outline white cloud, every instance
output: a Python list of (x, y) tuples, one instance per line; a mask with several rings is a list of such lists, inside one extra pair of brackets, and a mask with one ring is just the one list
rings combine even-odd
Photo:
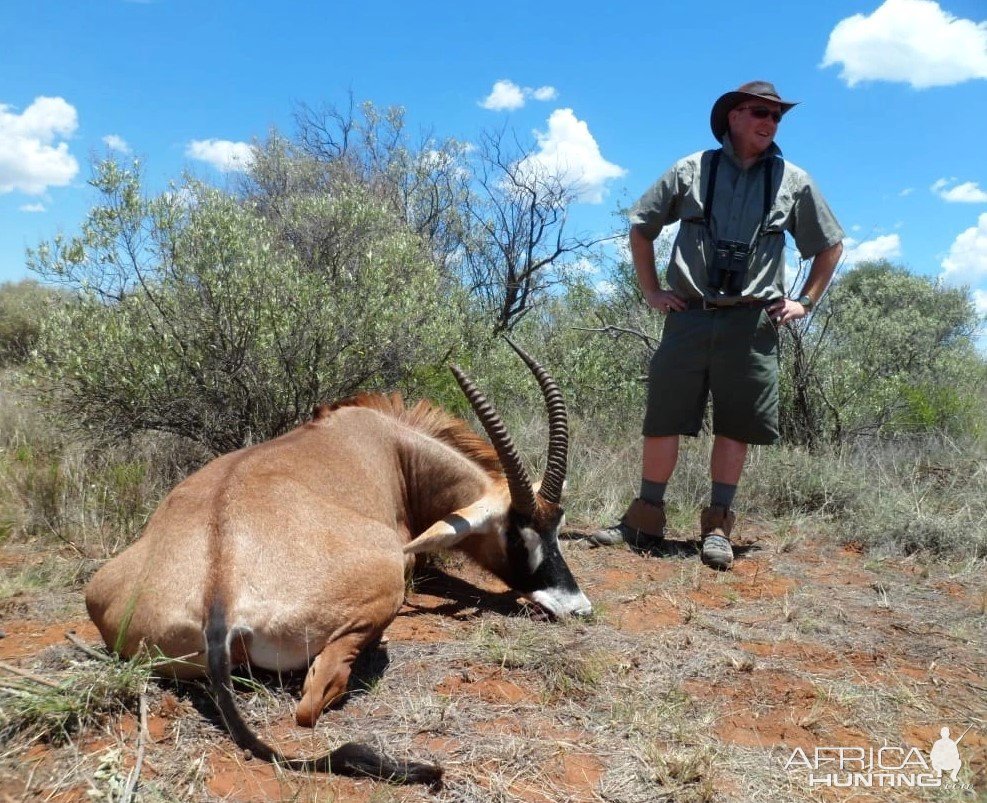
[(948, 253), (941, 263), (943, 279), (953, 285), (977, 285), (987, 280), (987, 213), (981, 213), (978, 219), (977, 225), (969, 228), (959, 234), (952, 244)]
[(627, 236), (622, 236), (608, 242), (608, 245), (613, 249), (617, 260), (627, 263), (632, 263), (632, 255), (630, 250), (629, 239)]
[(842, 64), (841, 77), (851, 88), (864, 81), (906, 82), (916, 89), (957, 84), (972, 79), (987, 79), (987, 23), (957, 18), (931, 0), (887, 0), (868, 17), (859, 13), (841, 20), (831, 32), (821, 67)]
[(617, 288), (615, 284), (606, 280), (600, 280), (594, 285), (594, 289), (597, 295), (603, 298), (608, 298), (616, 294)]
[[(954, 286), (970, 286), (972, 299), (978, 314), (983, 317), (987, 315), (987, 213), (981, 213), (975, 226), (969, 228), (959, 234), (951, 245), (949, 252), (941, 264), (942, 269), (941, 278), (947, 284)], [(977, 341), (978, 349), (987, 357), (987, 328), (982, 326)]]
[(33, 204), (26, 204), (19, 207), (19, 211), (27, 213), (42, 213), (46, 211), (44, 204), (40, 203), (35, 203)]
[(975, 289), (972, 293), (973, 300), (978, 314), (981, 316), (987, 316), (987, 290)]
[(188, 209), (195, 208), (198, 204), (198, 198), (194, 190), (187, 186), (185, 186), (162, 192), (162, 197), (171, 203), (178, 207)]
[(186, 149), (186, 155), (191, 158), (206, 162), (221, 172), (244, 171), (252, 165), (254, 160), (254, 147), (248, 143), (223, 140), (211, 139), (207, 140), (195, 140), (189, 143)]
[(984, 322), (987, 317), (987, 290), (975, 289), (972, 292), (972, 297), (977, 314), (981, 317), (981, 322), (979, 328), (979, 335), (975, 341), (978, 349), (983, 356), (987, 358), (987, 326)]
[(951, 202), (974, 203), (982, 203), (987, 202), (987, 192), (979, 188), (978, 184), (974, 182), (964, 182), (942, 193), (942, 197), (946, 200)]
[(585, 122), (578, 119), (570, 108), (554, 110), (548, 120), (548, 131), (534, 131), (538, 149), (521, 163), (521, 169), (536, 175), (545, 174), (560, 178), (565, 183), (575, 188), (578, 199), (591, 203), (602, 203), (606, 190), (606, 182), (624, 175), (627, 171), (603, 158), (598, 145)]
[(905, 188), (899, 192), (899, 197), (906, 197), (910, 195), (914, 192), (914, 188)]
[(852, 238), (845, 238), (844, 243), (844, 260), (849, 265), (855, 265), (862, 262), (886, 259), (891, 260), (901, 256), (901, 243), (899, 234), (880, 235), (868, 241), (859, 242)]
[(125, 154), (129, 154), (131, 150), (127, 142), (121, 137), (115, 134), (110, 134), (103, 137), (102, 140), (109, 149)]
[(948, 179), (942, 178), (932, 184), (929, 189), (947, 202), (968, 203), (987, 203), (987, 192), (981, 189), (976, 182), (963, 182), (952, 187), (948, 186), (957, 180), (954, 178)]
[(987, 290), (975, 289), (972, 292), (972, 297), (977, 314), (981, 317), (981, 323), (979, 327), (979, 335), (975, 341), (978, 349), (983, 356), (987, 357), (987, 326), (984, 322), (987, 317)]
[(598, 271), (597, 265), (592, 261), (586, 258), (582, 258), (567, 266), (568, 271), (575, 276), (590, 277), (596, 274)]
[(529, 97), (539, 101), (549, 101), (557, 98), (557, 90), (551, 86), (544, 86), (533, 89), (529, 87), (521, 87), (509, 80), (503, 79), (495, 82), (489, 95), (478, 104), (482, 107), (493, 111), (514, 110), (522, 108)]
[(524, 94), (521, 88), (509, 80), (500, 80), (494, 83), (491, 93), (479, 104), (484, 108), (495, 111), (519, 109), (524, 106), (525, 101)]
[(20, 114), (14, 113), (9, 106), (0, 103), (0, 194), (18, 191), (31, 195), (40, 195), (52, 186), (66, 186), (75, 177), (80, 166), (68, 150), (68, 144), (62, 140), (69, 138), (78, 128), (76, 109), (60, 97), (39, 97)]

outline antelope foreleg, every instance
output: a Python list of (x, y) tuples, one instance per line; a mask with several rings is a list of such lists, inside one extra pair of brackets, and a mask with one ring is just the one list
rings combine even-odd
[(313, 727), (326, 706), (336, 703), (342, 698), (346, 691), (354, 660), (364, 647), (380, 634), (362, 631), (347, 633), (328, 643), (316, 657), (310, 667), (303, 686), (303, 695), (296, 709), (296, 722), (302, 726)]

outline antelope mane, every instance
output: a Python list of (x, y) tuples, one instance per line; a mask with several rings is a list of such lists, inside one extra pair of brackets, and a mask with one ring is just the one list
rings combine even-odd
[(420, 401), (408, 408), (399, 392), (388, 394), (364, 392), (329, 405), (325, 404), (317, 405), (313, 413), (313, 421), (323, 421), (337, 410), (347, 407), (359, 407), (373, 410), (392, 418), (407, 426), (434, 438), (457, 450), (484, 470), (493, 480), (503, 481), (504, 473), (495, 449), (485, 438), (479, 435), (464, 421), (425, 400)]

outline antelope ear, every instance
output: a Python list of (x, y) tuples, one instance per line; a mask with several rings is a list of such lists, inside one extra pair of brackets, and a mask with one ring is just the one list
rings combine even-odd
[(504, 518), (507, 509), (502, 498), (494, 495), (489, 495), (466, 507), (452, 513), (432, 525), (419, 536), (404, 546), (403, 550), (404, 554), (413, 554), (438, 551), (453, 548), (468, 536), (474, 533), (487, 531), (493, 528), (498, 519)]

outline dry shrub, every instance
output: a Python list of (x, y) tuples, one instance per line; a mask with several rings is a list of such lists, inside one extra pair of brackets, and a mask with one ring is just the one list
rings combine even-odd
[(108, 558), (136, 538), (147, 519), (165, 494), (206, 457), (203, 452), (173, 436), (150, 433), (118, 443), (97, 443), (88, 439), (68, 422), (41, 407), (19, 375), (7, 371), (0, 394), (0, 541), (63, 551), (86, 562)]

